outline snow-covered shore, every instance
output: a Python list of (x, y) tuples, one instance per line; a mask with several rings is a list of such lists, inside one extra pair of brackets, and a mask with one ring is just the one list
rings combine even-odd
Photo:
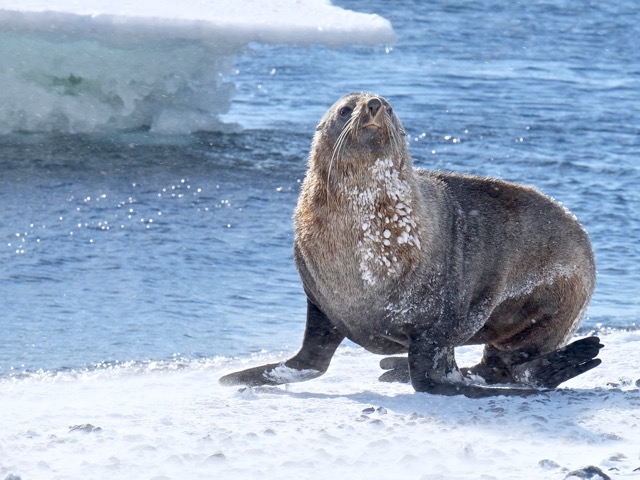
[[(602, 366), (566, 383), (559, 390), (526, 398), (502, 397), (486, 399), (451, 398), (414, 393), (408, 385), (378, 383), (378, 358), (356, 347), (341, 347), (327, 374), (315, 380), (283, 387), (244, 389), (219, 387), (217, 380), (223, 373), (267, 360), (283, 359), (285, 354), (265, 354), (238, 359), (220, 358), (204, 361), (134, 364), (81, 372), (43, 373), (0, 380), (0, 479), (85, 479), (130, 478), (134, 479), (233, 478), (351, 478), (478, 479), (566, 478), (570, 471), (593, 465), (612, 478), (637, 476), (640, 465), (640, 373), (637, 366), (640, 331), (616, 332), (600, 335), (605, 346), (601, 353)], [(480, 350), (466, 346), (459, 351), (460, 364), (473, 364)]]

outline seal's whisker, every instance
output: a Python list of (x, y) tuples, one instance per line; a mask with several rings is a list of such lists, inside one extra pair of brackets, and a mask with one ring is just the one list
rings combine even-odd
[(386, 123), (389, 140), (389, 143), (394, 156), (398, 158), (403, 158), (403, 151), (402, 144), (403, 140), (401, 135), (399, 131), (391, 125)]
[(341, 154), (346, 141), (347, 136), (349, 135), (356, 120), (356, 116), (352, 115), (350, 119), (345, 123), (339, 136), (334, 146), (330, 160), (327, 175), (327, 184), (326, 188), (327, 192), (327, 199), (329, 196), (329, 187), (331, 175), (331, 171), (334, 160), (338, 160)]
[(327, 195), (329, 192), (329, 186), (331, 174), (331, 171), (334, 160), (337, 160), (341, 153), (344, 143), (346, 137), (348, 133), (347, 125), (346, 123), (334, 146), (330, 160), (328, 169), (327, 178)]

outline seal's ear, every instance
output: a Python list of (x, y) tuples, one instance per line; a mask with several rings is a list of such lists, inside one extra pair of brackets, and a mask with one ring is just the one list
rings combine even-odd
[(316, 131), (320, 131), (320, 130), (324, 129), (325, 125), (325, 121), (323, 120), (319, 122), (316, 128)]

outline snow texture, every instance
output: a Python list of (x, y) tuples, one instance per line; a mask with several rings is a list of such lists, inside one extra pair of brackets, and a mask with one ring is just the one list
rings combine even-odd
[(68, 132), (118, 131), (145, 128), (161, 133), (187, 133), (193, 131), (226, 129), (217, 116), (228, 111), (235, 87), (228, 79), (235, 57), (250, 41), (298, 45), (318, 43), (330, 45), (391, 43), (396, 39), (390, 22), (376, 15), (353, 12), (336, 7), (324, 0), (251, 0), (233, 1), (213, 0), (112, 2), (104, 0), (71, 1), (5, 0), (0, 5), (0, 117), (0, 133), (57, 131)]
[[(602, 366), (568, 382), (558, 391), (525, 398), (505, 397), (474, 399), (414, 393), (409, 385), (378, 383), (378, 357), (353, 347), (341, 347), (328, 372), (316, 380), (279, 387), (233, 388), (219, 386), (217, 380), (222, 374), (282, 357), (283, 353), (240, 359), (217, 358), (205, 361), (135, 364), (84, 372), (44, 373), (0, 379), (0, 478), (45, 479), (182, 479), (186, 478), (253, 479), (351, 478), (356, 479), (408, 478), (415, 479), (564, 479), (569, 473), (595, 466), (611, 478), (636, 476), (640, 461), (640, 401), (638, 361), (640, 331), (600, 334), (605, 347), (601, 352)], [(462, 366), (476, 362), (480, 349), (464, 347), (457, 351)]]

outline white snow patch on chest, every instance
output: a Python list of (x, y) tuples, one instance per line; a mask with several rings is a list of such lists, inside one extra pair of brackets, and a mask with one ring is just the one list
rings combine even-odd
[[(412, 190), (410, 184), (400, 177), (400, 173), (391, 159), (379, 159), (369, 168), (372, 179), (368, 188), (361, 189), (357, 187), (348, 193), (363, 233), (357, 244), (357, 251), (362, 279), (371, 285), (375, 284), (377, 275), (397, 276), (400, 272), (400, 266), (395, 252), (397, 246), (406, 244), (420, 249), (420, 242), (417, 235), (412, 205)], [(384, 212), (378, 210), (379, 204), (393, 207)]]

